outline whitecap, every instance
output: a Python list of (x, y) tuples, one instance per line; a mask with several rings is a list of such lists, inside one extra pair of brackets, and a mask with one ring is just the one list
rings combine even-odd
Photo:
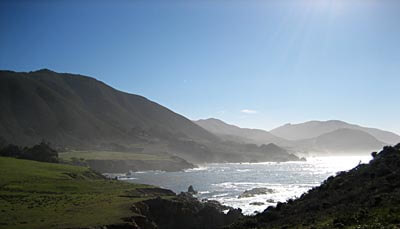
[(185, 169), (184, 172), (191, 172), (204, 171), (209, 169), (209, 167), (203, 166), (205, 167), (201, 166), (196, 168)]
[(235, 171), (240, 172), (248, 172), (252, 170), (248, 169), (238, 169)]
[(138, 178), (130, 177), (118, 177), (118, 180), (135, 180)]
[(216, 194), (211, 197), (214, 198), (215, 198), (227, 196), (230, 194), (228, 193), (224, 193), (220, 194)]

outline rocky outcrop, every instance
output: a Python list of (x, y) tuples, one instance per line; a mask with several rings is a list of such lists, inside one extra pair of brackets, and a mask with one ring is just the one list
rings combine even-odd
[[(135, 203), (131, 206), (132, 216), (121, 219), (125, 222), (116, 224), (95, 226), (81, 229), (217, 229), (231, 224), (243, 216), (240, 209), (235, 209), (221, 204), (217, 201), (200, 201), (188, 192), (183, 192), (178, 195), (169, 190), (160, 188), (139, 188), (127, 193), (122, 197), (137, 198), (152, 198)], [(154, 198), (155, 195), (159, 197)]]
[[(160, 198), (150, 199), (137, 203), (132, 206), (132, 211), (136, 214), (131, 219), (131, 221), (136, 223), (141, 228), (151, 229), (155, 228), (164, 229), (211, 229), (229, 225), (242, 216), (241, 210), (226, 207), (215, 201), (200, 201), (193, 197), (187, 193), (181, 193), (181, 194), (172, 199)], [(227, 215), (222, 211), (229, 208)]]

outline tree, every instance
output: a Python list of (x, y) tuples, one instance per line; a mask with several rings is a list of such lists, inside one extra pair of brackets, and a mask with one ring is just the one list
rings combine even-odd
[(49, 143), (42, 141), (42, 142), (32, 147), (27, 147), (23, 148), (23, 149), (15, 145), (11, 144), (5, 147), (0, 150), (0, 156), (12, 157), (16, 158), (32, 160), (44, 162), (48, 162), (57, 163), (58, 161), (58, 155), (57, 151), (51, 148)]
[(43, 140), (41, 143), (30, 148), (27, 148), (24, 153), (27, 160), (28, 159), (34, 160), (38, 161), (47, 162), (57, 163), (58, 161), (58, 155), (57, 151), (51, 148), (49, 143), (44, 142)]

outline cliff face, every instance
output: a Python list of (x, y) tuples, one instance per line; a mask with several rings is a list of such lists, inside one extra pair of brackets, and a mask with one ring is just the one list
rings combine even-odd
[(322, 185), (311, 190), (296, 200), (290, 200), (286, 203), (279, 203), (275, 208), (271, 207), (267, 208), (264, 212), (252, 217), (247, 217), (230, 228), (399, 228), (400, 222), (400, 144), (394, 147), (384, 147), (382, 151), (378, 154), (373, 154), (374, 157), (369, 164), (361, 164), (347, 172), (340, 172), (337, 176), (328, 178)]

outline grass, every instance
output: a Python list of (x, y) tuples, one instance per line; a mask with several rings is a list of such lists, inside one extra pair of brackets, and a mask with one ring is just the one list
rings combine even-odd
[(132, 212), (129, 209), (132, 203), (145, 199), (141, 196), (130, 196), (126, 193), (134, 193), (137, 188), (151, 189), (153, 186), (128, 183), (106, 179), (87, 168), (60, 164), (45, 163), (11, 158), (0, 157), (0, 228), (62, 228), (85, 227), (114, 224), (123, 222), (121, 218), (132, 216)]
[(71, 158), (76, 158), (80, 159), (81, 158), (85, 160), (171, 160), (170, 156), (166, 155), (160, 155), (146, 154), (126, 152), (119, 152), (99, 151), (68, 151), (70, 152), (59, 153), (59, 157), (63, 160), (67, 161), (71, 161), (73, 159)]

